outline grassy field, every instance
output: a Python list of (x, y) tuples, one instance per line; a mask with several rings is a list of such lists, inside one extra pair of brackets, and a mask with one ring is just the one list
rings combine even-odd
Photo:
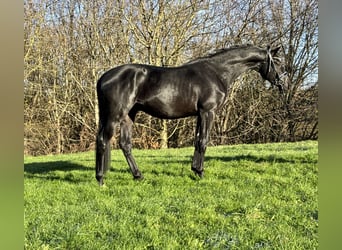
[(304, 142), (208, 147), (205, 161), (205, 174), (202, 180), (197, 179), (190, 169), (193, 148), (158, 150), (133, 150), (136, 160), (145, 178), (143, 181), (134, 181), (129, 171), (121, 151), (112, 150), (112, 170), (105, 176), (106, 187), (101, 188), (96, 184), (94, 166), (94, 152), (53, 156), (25, 157), (24, 164), (25, 249), (198, 249), (318, 249), (318, 206), (317, 202), (318, 154), (317, 140)]

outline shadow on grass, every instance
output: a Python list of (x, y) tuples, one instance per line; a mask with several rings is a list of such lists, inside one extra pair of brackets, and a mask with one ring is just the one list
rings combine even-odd
[(135, 157), (137, 161), (152, 162), (155, 164), (168, 164), (173, 163), (186, 164), (191, 163), (193, 155), (189, 155), (183, 156), (185, 155), (179, 156), (175, 154), (174, 155), (162, 156), (150, 155), (152, 156), (146, 156), (138, 155), (133, 157)]
[[(268, 163), (272, 164), (276, 163), (285, 164), (296, 164), (300, 163), (304, 164), (306, 163), (313, 164), (317, 163), (317, 159), (310, 159), (303, 157), (298, 156), (288, 157), (284, 157), (273, 154), (258, 155), (246, 154), (247, 155), (239, 154), (241, 155), (223, 156), (225, 155), (213, 156), (209, 155), (205, 156), (204, 163), (204, 179), (205, 177), (206, 167), (210, 161), (218, 161), (222, 163), (222, 166), (229, 167), (230, 163), (235, 162), (240, 162), (263, 163)], [(160, 168), (144, 170), (145, 169), (141, 168), (143, 174), (148, 173), (157, 176), (188, 177), (194, 180), (199, 180), (200, 178), (191, 171), (192, 156), (172, 157), (165, 158), (157, 156), (153, 156), (148, 159), (148, 164), (163, 166), (166, 167), (161, 169)], [(182, 165), (184, 166), (178, 171), (169, 169), (168, 166), (175, 165)], [(264, 169), (256, 172), (263, 173)]]
[(247, 154), (249, 155), (245, 155), (225, 156), (209, 156), (205, 157), (205, 160), (217, 160), (228, 163), (232, 161), (249, 161), (257, 163), (263, 162), (276, 163), (300, 163), (298, 162), (305, 163), (316, 163), (316, 161), (303, 158), (300, 157), (288, 158), (281, 157), (273, 154), (271, 155), (258, 156)]
[(89, 171), (90, 169), (82, 165), (73, 163), (74, 162), (66, 161), (51, 161), (53, 162), (34, 163), (30, 163), (24, 164), (24, 172), (32, 174), (45, 174), (54, 171), (67, 171), (78, 170)]
[[(191, 170), (192, 156), (186, 155), (181, 157), (173, 156), (164, 157), (160, 156), (152, 156), (148, 158), (144, 156), (137, 156), (137, 162), (139, 167), (139, 159), (146, 165), (150, 165), (153, 167), (148, 169), (140, 168), (143, 174), (147, 173), (157, 176), (188, 177), (194, 180), (200, 179)], [(50, 161), (52, 162), (30, 163), (24, 164), (24, 172), (26, 178), (33, 178), (53, 180), (63, 180), (71, 182), (76, 182), (81, 181), (71, 172), (75, 170), (80, 171), (94, 171), (94, 168), (90, 168), (70, 161)], [(221, 162), (229, 165), (230, 162), (237, 161), (237, 162), (248, 161), (258, 163), (262, 162), (277, 163), (316, 163), (318, 160), (298, 157), (291, 158), (287, 158), (275, 155), (267, 155), (257, 156), (249, 154), (243, 155), (227, 156), (222, 155), (216, 156), (206, 155), (204, 163), (205, 167), (210, 161), (221, 161)], [(122, 175), (130, 174), (129, 166), (125, 162), (112, 160), (112, 163), (109, 171)], [(184, 166), (179, 169), (179, 172), (168, 167), (173, 164)], [(117, 164), (125, 164), (126, 168), (116, 168)], [(56, 174), (55, 171), (70, 172), (65, 174)], [(166, 166), (160, 170), (157, 166), (155, 170), (152, 165), (159, 166)]]
[[(51, 181), (58, 180), (65, 181), (73, 183), (78, 183), (84, 181), (79, 175), (72, 172), (76, 170), (79, 171), (90, 171), (90, 168), (85, 167), (85, 166), (68, 161), (50, 161), (52, 162), (32, 163), (28, 163), (24, 164), (24, 178), (49, 180)], [(61, 171), (65, 173), (57, 173), (54, 171)]]
[[(218, 155), (212, 156), (206, 153), (204, 161), (208, 161), (213, 160), (221, 161), (223, 163), (228, 163), (234, 161), (249, 161), (257, 163), (263, 162), (276, 163), (317, 163), (317, 159), (312, 159), (305, 157), (301, 156), (297, 156), (283, 157), (279, 155), (275, 154), (268, 154), (260, 155), (246, 154), (232, 155), (228, 156), (224, 155)], [(171, 156), (170, 155), (166, 157), (153, 155), (151, 156), (142, 156), (140, 155), (136, 157), (138, 165), (141, 159), (149, 163), (166, 165), (171, 164), (180, 164), (187, 165), (187, 164), (191, 165), (193, 154), (189, 155), (185, 155), (179, 156), (175, 155)]]

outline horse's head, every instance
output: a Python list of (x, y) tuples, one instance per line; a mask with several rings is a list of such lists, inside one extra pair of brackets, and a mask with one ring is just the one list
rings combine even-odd
[(264, 79), (268, 81), (273, 85), (271, 86), (277, 86), (280, 92), (283, 93), (284, 87), (284, 85), (282, 79), (286, 74), (286, 73), (283, 66), (282, 61), (277, 55), (278, 51), (279, 51), (280, 47), (279, 47), (272, 49), (269, 45), (266, 50), (267, 50), (267, 53), (265, 62), (261, 63), (259, 70), (259, 72)]

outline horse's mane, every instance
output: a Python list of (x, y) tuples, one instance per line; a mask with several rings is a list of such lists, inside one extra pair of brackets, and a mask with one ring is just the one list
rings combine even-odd
[(199, 57), (198, 57), (187, 62), (187, 64), (195, 62), (199, 60), (203, 60), (211, 58), (215, 56), (218, 56), (227, 52), (232, 51), (238, 49), (244, 49), (254, 47), (256, 47), (251, 44), (245, 44), (241, 45), (233, 45), (229, 47), (216, 49), (215, 50), (210, 52), (206, 55)]
[(245, 44), (241, 45), (233, 45), (231, 46), (226, 48), (222, 48), (216, 49), (212, 52), (210, 52), (205, 56), (203, 57), (205, 58), (209, 58), (226, 52), (231, 51), (238, 49), (242, 49), (254, 47), (252, 44)]

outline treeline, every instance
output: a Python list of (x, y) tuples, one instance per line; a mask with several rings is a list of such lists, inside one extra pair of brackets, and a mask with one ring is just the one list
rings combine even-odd
[[(97, 80), (104, 71), (121, 64), (130, 63), (143, 63), (164, 66), (175, 66), (219, 48), (246, 43), (262, 46), (269, 44), (282, 46), (282, 52), (285, 58), (284, 65), (287, 72), (286, 84), (287, 88), (284, 97), (264, 83), (258, 74), (251, 72), (240, 77), (230, 91), (227, 103), (218, 113), (211, 135), (211, 145), (239, 143), (251, 143), (318, 139), (318, 85), (317, 81), (318, 59), (318, 0), (255, 0), (209, 1), (125, 0), (121, 1), (97, 0), (92, 1), (82, 0), (24, 0), (24, 6), (24, 144), (25, 154), (33, 155), (82, 151), (93, 149), (98, 120), (97, 103), (95, 88)], [(193, 145), (195, 119), (160, 120), (139, 112), (134, 129), (134, 147), (143, 148), (177, 147)], [(116, 136), (113, 140), (113, 146), (117, 147)]]

